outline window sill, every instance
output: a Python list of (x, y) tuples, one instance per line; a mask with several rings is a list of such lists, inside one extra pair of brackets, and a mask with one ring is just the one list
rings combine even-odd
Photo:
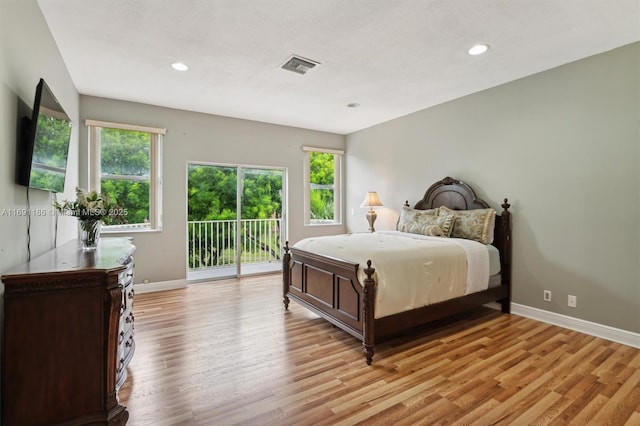
[(340, 223), (331, 222), (328, 222), (324, 223), (308, 223), (303, 226), (316, 227), (335, 226), (341, 226), (344, 224)]
[(106, 229), (103, 227), (101, 231), (101, 235), (109, 235), (132, 234), (155, 233), (161, 233), (163, 229), (155, 229), (133, 228), (126, 228)]

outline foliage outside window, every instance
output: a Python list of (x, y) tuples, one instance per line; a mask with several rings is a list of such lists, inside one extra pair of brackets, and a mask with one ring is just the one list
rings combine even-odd
[(161, 229), (161, 136), (165, 130), (112, 123), (97, 122), (87, 120), (90, 131), (90, 189), (106, 194), (127, 212), (125, 224), (105, 227), (104, 231), (135, 230), (154, 230)]
[(305, 224), (340, 224), (342, 220), (341, 215), (341, 191), (342, 151), (305, 147)]
[[(240, 166), (231, 166), (204, 164), (188, 164), (188, 218), (189, 226), (188, 263), (190, 269), (237, 264), (236, 252), (240, 252), (241, 262), (246, 263), (279, 259), (281, 250), (281, 231), (280, 226), (283, 215), (283, 170)], [(256, 228), (244, 226), (252, 221), (260, 221), (261, 225)], [(241, 194), (240, 210), (238, 208), (238, 190)], [(238, 223), (238, 212), (241, 219)], [(238, 241), (242, 242), (238, 248)]]
[[(202, 164), (189, 164), (188, 169), (188, 220), (192, 221), (213, 220), (228, 220), (237, 218), (237, 200), (238, 166), (218, 166)], [(278, 169), (263, 169), (243, 167), (241, 215), (241, 219), (265, 219), (282, 217), (282, 171)]]

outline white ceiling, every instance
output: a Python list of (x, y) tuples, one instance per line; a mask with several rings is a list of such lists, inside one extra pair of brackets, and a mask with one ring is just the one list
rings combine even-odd
[[(640, 40), (640, 0), (39, 0), (38, 2), (78, 91), (82, 94), (111, 98), (337, 133), (346, 134), (456, 98)], [(304, 76), (279, 68), (293, 53), (321, 63)], [(466, 49), (479, 42), (490, 44), (490, 50), (482, 56), (469, 56)], [(169, 64), (179, 60), (191, 66), (188, 72), (175, 72)], [(352, 101), (360, 104), (359, 108), (347, 108)]]

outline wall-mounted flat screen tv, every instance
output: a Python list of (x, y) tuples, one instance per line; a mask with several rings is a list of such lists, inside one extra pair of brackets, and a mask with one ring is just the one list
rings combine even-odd
[(51, 192), (63, 192), (66, 173), (72, 124), (71, 120), (57, 100), (44, 80), (40, 79), (36, 89), (32, 118), (23, 117), (21, 143), (17, 144), (16, 177), (18, 184)]

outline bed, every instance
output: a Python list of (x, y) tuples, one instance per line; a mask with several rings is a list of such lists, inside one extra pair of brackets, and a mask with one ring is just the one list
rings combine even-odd
[[(378, 254), (360, 262), (356, 260), (300, 248), (300, 242), (290, 248), (287, 241), (284, 248), (283, 265), (283, 301), (286, 311), (292, 299), (331, 323), (362, 341), (364, 354), (367, 364), (371, 365), (376, 344), (430, 322), (470, 310), (491, 302), (499, 303), (503, 313), (510, 313), (511, 281), (511, 221), (508, 201), (505, 197), (500, 214), (486, 202), (478, 198), (475, 192), (468, 184), (450, 177), (445, 177), (428, 188), (423, 197), (411, 208), (407, 201), (400, 215), (399, 225), (405, 231), (412, 222), (400, 223), (411, 215), (419, 217), (437, 212), (440, 228), (422, 227), (420, 232), (427, 235), (435, 229), (435, 237), (418, 237), (435, 243), (440, 242), (451, 244), (466, 238), (443, 238), (437, 235), (445, 227), (441, 219), (446, 216), (447, 232), (454, 231), (450, 237), (455, 237), (457, 218), (468, 214), (476, 216), (494, 210), (489, 232), (485, 229), (480, 245), (485, 245), (489, 254), (492, 250), (497, 254), (491, 257), (495, 266), (487, 269), (493, 269), (484, 287), (469, 292), (469, 280), (474, 276), (467, 274), (465, 291), (425, 305), (412, 306), (401, 310), (396, 309), (381, 315), (376, 315), (376, 309), (382, 310), (377, 302), (378, 278), (382, 284), (381, 274), (376, 274), (376, 262), (380, 263), (389, 256)], [(386, 272), (394, 266), (387, 261), (384, 282), (393, 284), (394, 278)], [(383, 241), (395, 240), (396, 236), (379, 233), (374, 238)], [(350, 241), (369, 244), (365, 235), (357, 235)], [(402, 284), (421, 288), (422, 286), (409, 282)], [(410, 245), (419, 238), (412, 234)], [(464, 232), (464, 226), (460, 226), (460, 232)], [(347, 236), (336, 236), (344, 240)], [(469, 272), (472, 272), (469, 259)], [(394, 269), (411, 269), (403, 267)]]

